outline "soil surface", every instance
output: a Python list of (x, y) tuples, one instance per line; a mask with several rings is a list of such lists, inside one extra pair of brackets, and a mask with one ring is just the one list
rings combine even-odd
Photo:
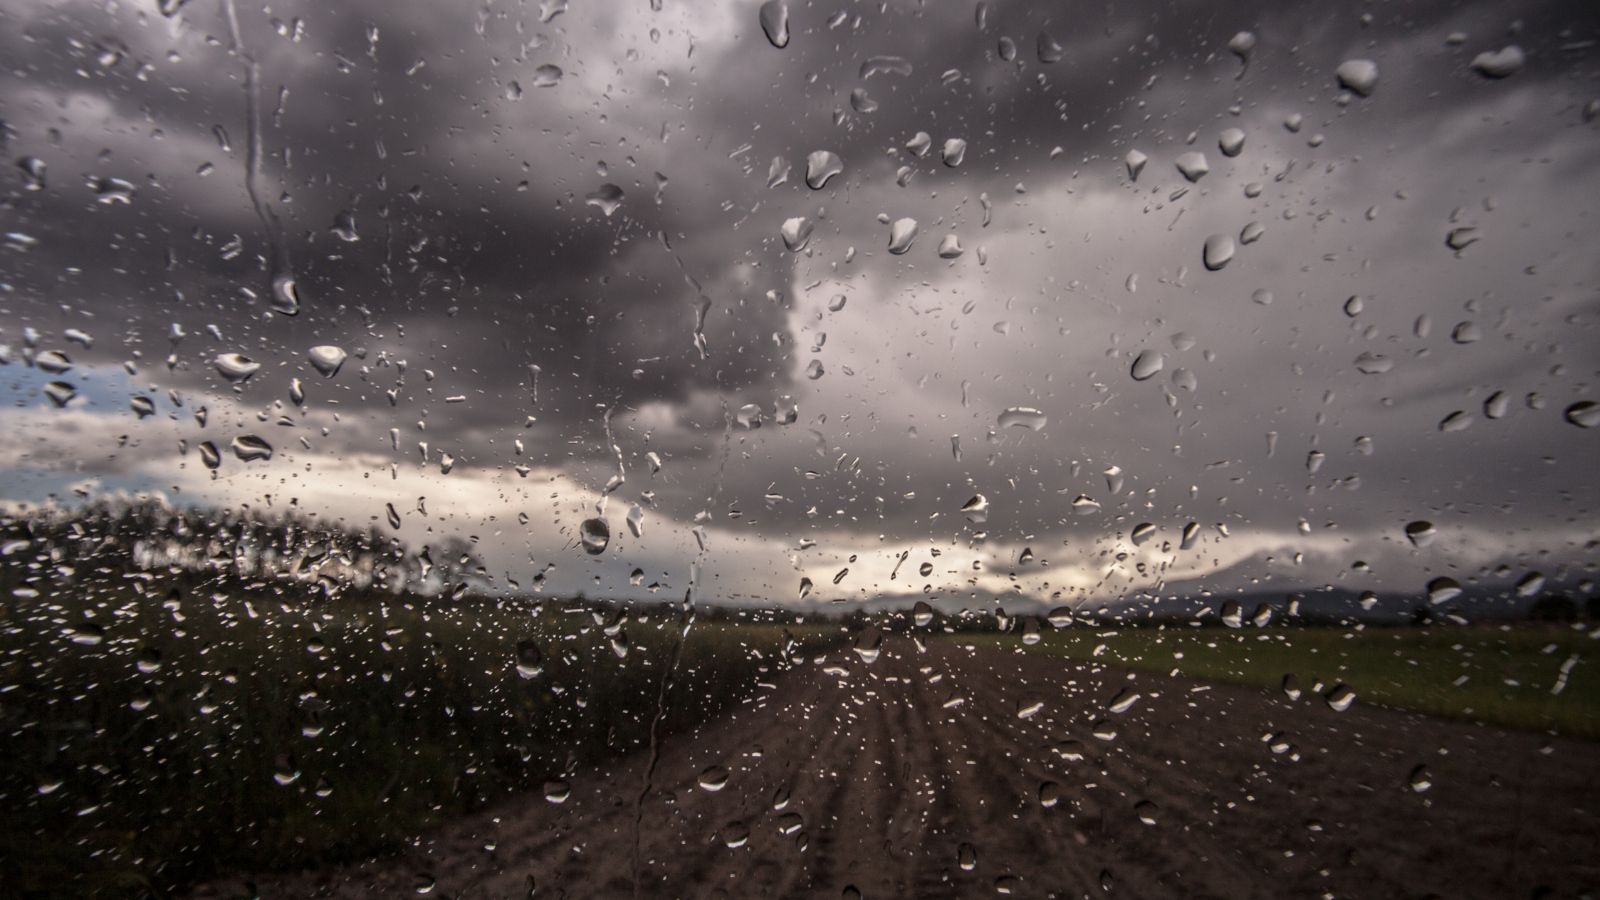
[(196, 897), (388, 897), (428, 895), (455, 898), (855, 897), (1075, 897), (1287, 898), (1292, 897), (1573, 897), (1600, 891), (1600, 744), (1504, 731), (1354, 704), (1340, 713), (1309, 689), (1301, 696), (1088, 666), (1078, 662), (936, 640), (925, 652), (897, 638), (870, 664), (846, 651), (787, 675), (731, 714), (663, 741), (646, 791), (647, 752), (572, 776), (564, 803), (521, 797), (426, 835), (401, 854), (331, 870), (225, 879), (198, 889)]

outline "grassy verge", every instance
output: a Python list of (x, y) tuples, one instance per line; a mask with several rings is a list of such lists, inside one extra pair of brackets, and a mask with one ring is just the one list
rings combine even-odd
[[(1328, 627), (1246, 629), (1133, 627), (1116, 630), (1070, 629), (1046, 634), (1026, 651), (1149, 671), (1176, 672), (1193, 678), (1276, 689), (1290, 673), (1308, 691), (1318, 680), (1329, 686), (1341, 681), (1356, 691), (1360, 702), (1525, 730), (1545, 730), (1600, 740), (1600, 642), (1584, 632), (1557, 626), (1521, 624), (1510, 626), (1440, 627), (1372, 627), (1357, 631)], [(1016, 644), (1013, 636), (962, 635), (963, 642)], [(1564, 665), (1575, 656), (1559, 694), (1554, 691)]]
[[(144, 576), (106, 570), (60, 579), (37, 596), (8, 597), (0, 610), (0, 721), (9, 760), (0, 772), (0, 858), (6, 896), (160, 896), (224, 870), (300, 869), (384, 852), (452, 817), (520, 791), (535, 791), (598, 760), (643, 746), (656, 705), (658, 685), (682, 623), (662, 609), (598, 623), (590, 612), (493, 603), (459, 605), (374, 594), (348, 594), (336, 601), (312, 600), (303, 585), (221, 584), (181, 575)], [(701, 622), (691, 630), (666, 708), (665, 731), (687, 728), (749, 697), (788, 664), (782, 649), (791, 642), (807, 653), (835, 641), (837, 630)]]

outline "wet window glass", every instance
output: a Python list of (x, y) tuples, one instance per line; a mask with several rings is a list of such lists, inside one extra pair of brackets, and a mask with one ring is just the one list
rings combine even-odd
[(1248, 3), (778, 0), (0, 0), (0, 895), (22, 898), (455, 897), (1583, 897), (1600, 892), (1600, 261), (1600, 12), (1589, 2)]

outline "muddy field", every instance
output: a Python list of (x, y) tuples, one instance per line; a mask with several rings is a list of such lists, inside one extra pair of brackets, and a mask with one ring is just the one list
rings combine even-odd
[(941, 641), (920, 652), (910, 642), (891, 641), (870, 665), (847, 652), (787, 676), (737, 711), (662, 743), (646, 791), (647, 752), (572, 776), (564, 803), (530, 795), (425, 835), (403, 854), (334, 870), (225, 879), (197, 890), (196, 897), (370, 897), (427, 894), (437, 897), (846, 897), (1027, 897), (1574, 897), (1600, 890), (1600, 744), (1514, 733), (1354, 704), (1339, 713), (1309, 689), (1303, 696), (1197, 682)]

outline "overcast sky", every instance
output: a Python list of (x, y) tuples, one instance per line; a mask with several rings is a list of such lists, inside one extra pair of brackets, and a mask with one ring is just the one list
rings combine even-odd
[[(1043, 603), (1334, 586), (1408, 596), (1441, 574), (1486, 597), (1533, 569), (1575, 585), (1595, 569), (1600, 429), (1578, 403), (1600, 401), (1600, 11), (1591, 3), (1120, 3), (1095, 6), (993, 2), (790, 3), (786, 47), (767, 40), (755, 2), (236, 2), (236, 39), (223, 1), (0, 2), (0, 137), (11, 165), (0, 189), (1, 498), (17, 503), (157, 490), (178, 504), (288, 506), (365, 526), (394, 505), (411, 546), (473, 536), (492, 572), (523, 582), (551, 565), (547, 590), (636, 597), (631, 570), (681, 592), (699, 559), (702, 600), (797, 602), (802, 577), (815, 582), (814, 601), (918, 593), (947, 601), (1012, 590)], [(577, 530), (603, 500), (612, 540), (602, 555), (585, 554)], [(240, 434), (270, 442), (273, 458), (246, 462), (227, 449)], [(326, 344), (350, 354), (337, 374), (324, 378), (307, 353)], [(836, 153), (843, 171), (808, 188), (808, 156)], [(214, 361), (235, 352), (261, 368), (234, 385)], [(293, 278), (299, 314), (274, 309), (273, 279)], [(900, 219), (918, 223), (909, 250), (888, 250)], [(1185, 153), (1203, 154), (1208, 172), (1192, 183), (1179, 169)], [(1419, 549), (1403, 528), (1432, 521), (1438, 536)], [(783, 240), (791, 218), (811, 229), (798, 251)], [(207, 439), (224, 451), (214, 475), (196, 450)], [(77, 390), (63, 409), (45, 395), (52, 380)], [(1135, 380), (1135, 359), (1160, 353), (1161, 370)], [(737, 421), (748, 403), (761, 409), (760, 428)], [(986, 522), (961, 512), (981, 494)], [(643, 536), (624, 524), (638, 504)]]

